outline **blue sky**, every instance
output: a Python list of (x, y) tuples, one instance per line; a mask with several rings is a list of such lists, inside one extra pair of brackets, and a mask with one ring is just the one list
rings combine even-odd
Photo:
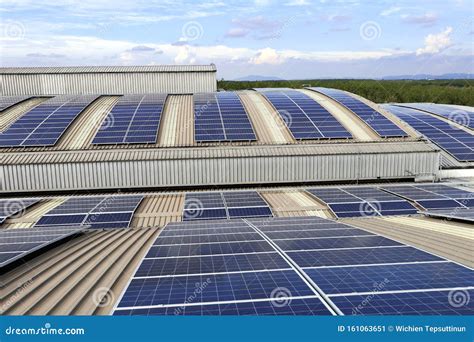
[(415, 1), (298, 0), (275, 1), (269, 0), (245, 1), (178, 1), (69, 0), (61, 1), (3, 0), (0, 6), (1, 45), (0, 62), (1, 66), (121, 65), (182, 64), (217, 64), (219, 77), (230, 79), (248, 75), (270, 75), (288, 79), (303, 78), (378, 77), (393, 75), (426, 73), (433, 74), (474, 72), (474, 4), (473, 0)]

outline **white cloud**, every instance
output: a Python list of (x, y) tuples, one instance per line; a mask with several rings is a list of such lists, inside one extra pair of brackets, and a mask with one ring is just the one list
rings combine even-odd
[(287, 6), (307, 6), (311, 4), (308, 0), (291, 0), (284, 4)]
[(270, 64), (274, 65), (281, 64), (285, 61), (286, 58), (282, 54), (271, 48), (266, 48), (259, 51), (258, 51), (256, 55), (250, 59), (250, 63), (259, 65), (260, 64)]
[(453, 31), (452, 27), (447, 27), (444, 31), (438, 34), (430, 34), (426, 36), (424, 42), (425, 46), (416, 50), (416, 55), (427, 54), (432, 54), (437, 53), (447, 48), (452, 45), (451, 38), (451, 34)]
[(400, 7), (393, 6), (384, 10), (379, 14), (382, 16), (389, 16), (396, 13), (401, 11), (402, 8)]
[(438, 16), (436, 13), (432, 12), (427, 12), (427, 13), (420, 15), (402, 15), (401, 18), (403, 22), (411, 24), (414, 24), (426, 26), (431, 26), (435, 24), (438, 20)]

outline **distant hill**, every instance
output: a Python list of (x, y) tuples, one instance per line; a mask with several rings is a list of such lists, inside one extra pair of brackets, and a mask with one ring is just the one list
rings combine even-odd
[(283, 79), (275, 76), (271, 76), (253, 75), (249, 75), (239, 78), (238, 78), (233, 81), (280, 81), (285, 79)]
[(382, 77), (382, 79), (387, 80), (435, 80), (440, 79), (438, 80), (449, 79), (474, 79), (474, 74), (464, 73), (449, 73), (447, 74), (438, 75), (424, 74), (408, 75), (388, 76)]

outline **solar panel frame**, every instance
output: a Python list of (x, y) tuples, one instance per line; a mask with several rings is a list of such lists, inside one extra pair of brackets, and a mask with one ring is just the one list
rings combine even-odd
[(10, 107), (14, 106), (31, 98), (33, 97), (29, 95), (19, 95), (17, 96), (0, 96), (0, 111), (3, 111), (10, 108)]

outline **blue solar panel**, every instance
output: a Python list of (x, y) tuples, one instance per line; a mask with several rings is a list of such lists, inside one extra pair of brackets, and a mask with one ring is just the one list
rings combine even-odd
[(312, 315), (331, 315), (330, 311), (326, 307), (319, 298), (307, 298), (299, 299), (293, 298), (284, 300), (286, 305), (281, 305), (281, 301), (268, 301), (228, 303), (219, 304), (197, 305), (178, 307), (152, 308), (148, 309), (116, 310), (113, 315), (143, 315), (147, 316), (154, 315), (192, 315), (199, 316), (212, 315), (216, 316), (231, 315), (235, 316), (252, 315), (260, 316), (267, 315), (284, 315), (288, 316), (303, 315), (307, 316)]
[[(293, 296), (307, 296), (315, 294), (293, 269), (287, 271), (265, 271), (245, 273), (170, 277), (137, 279), (132, 280), (117, 307), (124, 308), (139, 306), (182, 304), (186, 302), (189, 296), (193, 295), (193, 303), (265, 299), (271, 298), (275, 288), (285, 288)], [(200, 291), (196, 291), (197, 288), (205, 288)]]
[(17, 229), (5, 230), (0, 232), (0, 268), (26, 256), (31, 253), (59, 241), (78, 233), (82, 231), (84, 228), (74, 227), (69, 228), (65, 227), (57, 227), (54, 229), (45, 230), (41, 229)]
[(462, 208), (464, 209), (436, 210), (429, 210), (423, 213), (426, 215), (445, 219), (454, 219), (472, 222), (474, 222), (474, 208)]
[(194, 94), (194, 116), (195, 140), (199, 142), (212, 141), (248, 141), (257, 140), (246, 111), (241, 102), (237, 94), (233, 92), (218, 92), (216, 93), (200, 93)]
[(289, 265), (282, 256), (275, 252), (268, 253), (223, 255), (202, 256), (162, 258), (160, 259), (144, 259), (136, 272), (134, 277), (143, 277), (190, 274), (223, 273), (249, 271), (259, 271), (277, 269), (288, 269)]
[(284, 239), (290, 239), (313, 238), (319, 238), (336, 237), (351, 236), (370, 235), (370, 233), (366, 231), (360, 229), (352, 228), (347, 226), (344, 228), (339, 229), (319, 230), (308, 230), (304, 231), (298, 230), (299, 231), (277, 232), (266, 232), (265, 234), (270, 238), (275, 240)]
[(287, 254), (301, 267), (331, 266), (340, 265), (357, 265), (381, 263), (409, 262), (416, 261), (436, 261), (441, 259), (435, 256), (411, 247), (383, 247), (381, 248), (371, 248), (349, 249), (301, 252), (288, 252)]
[(151, 247), (145, 258), (181, 256), (204, 255), (236, 254), (266, 252), (274, 251), (274, 249), (268, 242), (261, 240), (263, 241), (237, 242), (211, 243), (207, 244), (184, 245), (156, 246)]
[(0, 111), (2, 111), (12, 106), (31, 98), (31, 96), (24, 95), (22, 96), (0, 96)]
[(441, 116), (459, 124), (463, 125), (467, 127), (474, 128), (474, 111), (470, 110), (465, 107), (461, 109), (461, 108), (451, 106), (442, 104), (424, 103), (405, 103), (401, 104), (395, 104), (395, 106), (405, 107), (420, 110)]
[(275, 242), (281, 249), (285, 251), (308, 250), (331, 249), (366, 247), (389, 246), (401, 245), (400, 243), (380, 236), (361, 236), (357, 237), (345, 237), (329, 238), (307, 239), (283, 240), (276, 240)]
[(11, 199), (6, 199), (0, 200), (0, 217), (3, 217), (5, 221), (5, 219), (10, 217), (14, 217), (21, 214), (29, 207), (39, 202), (39, 199), (28, 198), (24, 199), (18, 198), (13, 198)]
[(133, 214), (143, 198), (143, 196), (111, 196), (107, 197), (71, 197), (64, 202), (41, 217), (35, 225), (37, 227), (43, 226), (66, 225), (84, 225), (94, 229), (111, 228), (127, 228), (131, 221)]
[(71, 96), (63, 95), (49, 99), (30, 110), (17, 120), (4, 131), (0, 135), (0, 147), (41, 146), (50, 146), (55, 145), (62, 135), (81, 112), (92, 102), (97, 99), (98, 95), (79, 95)]
[(311, 87), (307, 89), (319, 92), (329, 97), (338, 102), (354, 113), (378, 134), (382, 137), (404, 137), (408, 135), (405, 132), (382, 114), (356, 98), (341, 90), (318, 87), (313, 88)]
[(131, 94), (127, 95), (123, 95), (104, 120), (96, 135), (93, 140), (92, 144), (121, 144), (144, 143), (156, 143), (162, 113), (167, 96), (167, 94)]
[(219, 242), (242, 241), (248, 241), (263, 240), (259, 234), (255, 233), (231, 233), (233, 234), (211, 235), (185, 236), (169, 237), (159, 237), (156, 241), (154, 245), (164, 245), (187, 244), (197, 244)]
[(268, 217), (273, 215), (271, 210), (261, 196), (255, 191), (237, 191), (235, 192), (221, 192), (203, 193), (195, 192), (186, 194), (183, 216), (183, 221), (214, 219), (236, 218), (245, 217)]
[(369, 292), (374, 291), (374, 283), (383, 284), (383, 288), (377, 290), (380, 291), (393, 291), (426, 289), (439, 288), (468, 287), (474, 285), (474, 272), (465, 267), (449, 262), (435, 263), (406, 264), (394, 265), (370, 266), (346, 267), (334, 267), (315, 269), (306, 269), (305, 271), (318, 285), (326, 294), (332, 294), (362, 292)]
[(474, 135), (455, 127), (444, 121), (433, 116), (418, 110), (390, 105), (386, 105), (383, 107), (411, 126), (421, 134), (444, 150), (455, 158), (460, 161), (474, 161)]
[(307, 95), (299, 91), (287, 89), (268, 89), (261, 92), (275, 108), (292, 134), (295, 139), (343, 138), (353, 138), (350, 134), (333, 115), (317, 102)]
[(223, 228), (217, 227), (219, 228), (214, 228), (192, 229), (167, 229), (160, 233), (160, 237), (175, 236), (199, 235), (227, 234), (228, 233), (238, 233), (255, 232), (254, 229), (246, 225), (235, 227), (231, 229), (225, 227)]
[(469, 191), (455, 188), (439, 184), (431, 184), (427, 185), (421, 185), (413, 186), (409, 185), (395, 186), (385, 186), (383, 189), (404, 197), (414, 201), (425, 209), (459, 208), (465, 208), (469, 206), (472, 197), (474, 193)]
[[(378, 293), (370, 295), (370, 300), (367, 300), (368, 295), (355, 295), (335, 297), (330, 298), (344, 314), (361, 315), (474, 315), (474, 308), (469, 302), (465, 305), (453, 305), (453, 298), (456, 294), (456, 290), (452, 291), (438, 291), (395, 293), (386, 294)], [(468, 298), (474, 297), (474, 290), (465, 290), (461, 292), (457, 290), (457, 293)]]

